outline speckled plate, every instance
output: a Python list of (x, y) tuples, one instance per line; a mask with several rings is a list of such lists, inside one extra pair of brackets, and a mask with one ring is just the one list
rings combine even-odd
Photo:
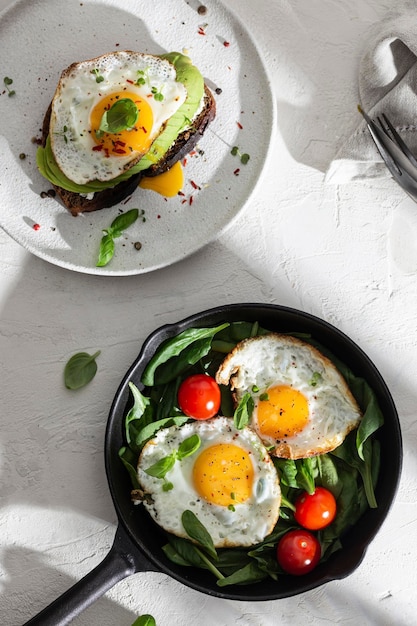
[[(149, 272), (181, 260), (213, 240), (234, 220), (254, 191), (264, 167), (274, 131), (275, 105), (268, 76), (256, 45), (246, 29), (228, 9), (216, 0), (206, 0), (206, 14), (198, 13), (199, 1), (165, 0), (151, 5), (147, 0), (32, 0), (18, 2), (0, 15), (0, 66), (4, 75), (12, 79), (15, 95), (9, 97), (3, 83), (0, 89), (0, 224), (7, 233), (29, 251), (49, 262), (78, 272), (118, 276)], [(138, 189), (127, 203), (75, 218), (54, 199), (40, 197), (50, 186), (37, 171), (35, 137), (39, 137), (42, 120), (62, 70), (74, 61), (86, 59), (117, 49), (130, 49), (157, 54), (173, 50), (186, 50), (213, 90), (222, 90), (216, 95), (217, 117), (199, 143), (197, 154), (188, 158), (184, 171), (184, 195), (166, 199), (151, 191)], [(139, 208), (145, 211), (146, 221), (137, 221), (117, 243), (115, 256), (105, 268), (97, 268), (96, 264), (102, 229), (108, 226), (121, 209)], [(230, 152), (234, 144), (251, 156), (246, 166)], [(134, 244), (138, 241), (143, 245), (138, 251)], [(192, 181), (201, 188), (195, 190)]]

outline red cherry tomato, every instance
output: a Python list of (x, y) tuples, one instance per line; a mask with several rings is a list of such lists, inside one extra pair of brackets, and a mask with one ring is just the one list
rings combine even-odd
[(304, 493), (299, 496), (295, 502), (295, 509), (294, 516), (296, 521), (302, 526), (310, 530), (318, 530), (326, 527), (335, 519), (337, 505), (336, 501), (332, 493), (323, 487), (317, 486), (313, 494)]
[(180, 408), (184, 414), (195, 419), (203, 420), (208, 419), (216, 415), (219, 411), (221, 400), (221, 394), (219, 386), (213, 378), (204, 374), (196, 374), (185, 379), (181, 384), (178, 391), (178, 403)]
[(280, 540), (277, 547), (277, 559), (279, 564), (285, 572), (294, 575), (303, 575), (313, 570), (317, 565), (321, 557), (321, 547), (319, 541), (313, 534), (306, 530), (300, 529), (288, 531)]

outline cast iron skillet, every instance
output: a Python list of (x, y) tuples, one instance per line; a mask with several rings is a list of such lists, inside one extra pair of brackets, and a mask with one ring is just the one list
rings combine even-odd
[[(107, 556), (97, 567), (40, 613), (29, 621), (25, 626), (60, 626), (68, 623), (119, 581), (132, 574), (142, 571), (155, 571), (164, 573), (198, 591), (225, 599), (253, 601), (275, 600), (292, 596), (315, 588), (329, 581), (346, 577), (358, 567), (364, 557), (367, 547), (384, 521), (395, 495), (400, 477), (402, 461), (402, 440), (397, 412), (388, 388), (374, 365), (359, 347), (344, 334), (328, 323), (309, 314), (281, 306), (264, 304), (231, 304), (195, 314), (177, 323), (163, 326), (150, 335), (144, 343), (139, 355), (125, 376), (115, 396), (109, 415), (105, 440), (105, 462), (109, 487), (119, 521), (113, 546)], [(140, 380), (144, 367), (161, 343), (190, 327), (215, 326), (225, 321), (258, 321), (261, 326), (274, 331), (309, 333), (350, 367), (355, 374), (365, 378), (376, 394), (386, 422), (379, 433), (381, 447), (381, 468), (376, 493), (379, 508), (368, 511), (343, 538), (344, 547), (310, 573), (300, 577), (285, 576), (278, 582), (269, 579), (253, 585), (219, 588), (210, 573), (202, 570), (177, 566), (166, 558), (161, 548), (166, 542), (164, 534), (153, 522), (143, 507), (133, 506), (130, 500), (130, 480), (118, 456), (118, 450), (123, 444), (123, 418), (132, 402), (128, 385), (131, 380), (141, 389)]]

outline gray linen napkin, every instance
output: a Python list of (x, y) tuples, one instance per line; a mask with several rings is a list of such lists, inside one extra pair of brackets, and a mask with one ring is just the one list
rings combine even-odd
[[(414, 12), (407, 11), (394, 17), (390, 16), (371, 33), (367, 50), (361, 60), (359, 70), (359, 102), (364, 110), (374, 119), (383, 112), (385, 113), (413, 152), (417, 155), (417, 9), (414, 2)], [(361, 122), (355, 132), (340, 149), (326, 172), (326, 182), (338, 184), (356, 180), (390, 176), (374, 144), (364, 121)]]

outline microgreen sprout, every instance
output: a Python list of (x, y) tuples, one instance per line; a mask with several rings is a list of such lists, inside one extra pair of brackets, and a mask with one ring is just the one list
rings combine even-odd
[(247, 164), (251, 156), (247, 153), (241, 153), (238, 146), (234, 146), (231, 151), (232, 156), (239, 156), (240, 160), (243, 165)]
[(8, 92), (8, 96), (10, 97), (16, 94), (15, 90), (11, 89), (10, 90), (10, 85), (14, 84), (12, 79), (8, 77), (4, 77), (3, 81), (6, 88)]
[(100, 83), (104, 81), (104, 78), (100, 73), (99, 69), (95, 68), (96, 69), (92, 69), (90, 73), (94, 74), (95, 75), (95, 79), (97, 83)]
[(63, 132), (54, 131), (54, 135), (58, 135), (63, 137), (66, 144), (67, 142), (68, 144), (68, 138), (66, 134), (68, 131), (68, 127), (65, 125), (64, 124), (62, 131)]
[(160, 90), (156, 89), (158, 88), (154, 86), (151, 88), (151, 92), (153, 95), (155, 100), (158, 101), (162, 101), (165, 99), (160, 88)]
[(143, 70), (137, 70), (138, 77), (135, 83), (137, 85), (144, 85), (146, 84), (145, 71)]

